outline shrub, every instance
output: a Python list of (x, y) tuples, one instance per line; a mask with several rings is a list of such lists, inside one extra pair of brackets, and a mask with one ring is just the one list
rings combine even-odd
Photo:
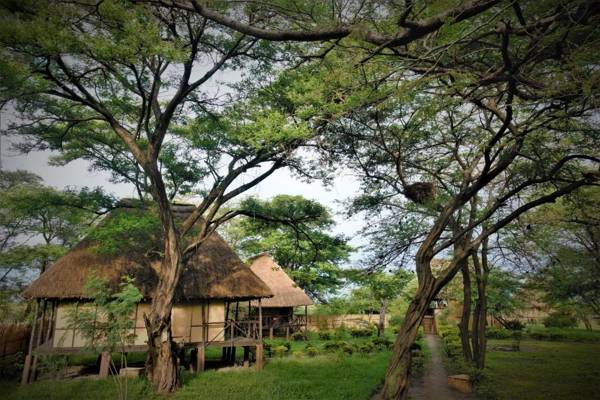
[(347, 346), (350, 346), (348, 342), (344, 341), (336, 341), (334, 342), (329, 342), (324, 344), (323, 349), (326, 351), (335, 351), (340, 350)]
[(362, 353), (365, 354), (373, 352), (373, 351), (375, 348), (375, 347), (372, 342), (366, 342), (358, 346), (357, 350)]
[(315, 347), (313, 346), (309, 346), (311, 347), (307, 347), (305, 351), (308, 356), (310, 357), (314, 357), (318, 355), (319, 354), (319, 350)]
[(286, 346), (280, 345), (272, 348), (273, 354), (278, 357), (282, 357), (290, 350)]
[(343, 340), (348, 338), (349, 336), (348, 328), (343, 324), (342, 325), (336, 328), (333, 335), (334, 339), (339, 340)]
[(575, 327), (577, 323), (577, 318), (571, 314), (567, 312), (563, 311), (557, 311), (550, 314), (545, 318), (543, 322), (544, 326), (548, 327), (567, 328)]
[(354, 347), (351, 345), (347, 343), (343, 345), (340, 348), (342, 352), (348, 355), (352, 355), (354, 351)]
[(392, 341), (384, 337), (375, 337), (371, 341), (375, 348), (382, 350), (383, 349), (391, 348), (391, 347), (393, 343)]
[(506, 329), (501, 328), (487, 327), (485, 333), (487, 338), (496, 339), (506, 339), (511, 337), (511, 332)]
[(294, 341), (304, 341), (306, 338), (304, 334), (304, 332), (298, 331), (296, 332), (294, 332), (291, 336)]
[(525, 326), (521, 321), (517, 320), (508, 320), (510, 321), (506, 321), (505, 325), (504, 325), (506, 329), (513, 331), (518, 331), (522, 330)]
[(362, 328), (353, 328), (349, 331), (351, 336), (356, 338), (361, 337), (369, 337), (373, 336), (374, 332), (371, 328), (367, 328), (366, 327)]
[(422, 346), (418, 343), (416, 342), (412, 344), (410, 348), (412, 352), (412, 350), (420, 351), (422, 350)]
[(319, 334), (319, 339), (324, 340), (331, 340), (332, 338), (332, 334), (330, 331), (326, 330), (324, 331), (319, 331), (318, 336)]

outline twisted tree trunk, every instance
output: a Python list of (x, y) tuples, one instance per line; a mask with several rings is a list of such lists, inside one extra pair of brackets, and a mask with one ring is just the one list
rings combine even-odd
[(487, 323), (487, 296), (486, 292), (489, 272), (489, 268), (487, 260), (487, 238), (482, 242), (481, 263), (477, 254), (473, 253), (472, 257), (475, 273), (477, 285), (477, 292), (478, 296), (475, 307), (473, 324), (472, 329), (473, 362), (478, 369), (483, 369), (485, 365), (485, 358), (487, 341), (485, 334)]
[(411, 362), (411, 347), (416, 338), (418, 330), (429, 306), (437, 293), (435, 279), (429, 274), (425, 274), (420, 280), (418, 289), (407, 310), (404, 321), (398, 333), (394, 344), (392, 358), (386, 374), (384, 386), (379, 396), (380, 400), (405, 399), (408, 391), (409, 377)]
[(471, 283), (470, 274), (468, 266), (468, 259), (461, 261), (461, 271), (463, 283), (463, 302), (460, 322), (458, 325), (461, 342), (463, 357), (467, 363), (472, 363), (473, 359), (473, 354), (469, 339), (469, 325), (471, 313)]
[(179, 378), (177, 366), (177, 351), (171, 335), (171, 315), (174, 297), (182, 266), (182, 259), (179, 234), (176, 228), (168, 197), (158, 169), (151, 166), (147, 171), (152, 182), (153, 196), (159, 207), (159, 213), (164, 235), (164, 255), (158, 275), (159, 277), (157, 287), (153, 295), (150, 314), (144, 316), (148, 339), (148, 352), (146, 362), (146, 373), (156, 393), (169, 393), (175, 391), (179, 385)]

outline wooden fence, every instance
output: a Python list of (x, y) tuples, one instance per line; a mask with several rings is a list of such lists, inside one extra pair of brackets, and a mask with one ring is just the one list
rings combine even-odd
[(0, 324), (0, 358), (1, 358), (13, 355), (19, 352), (25, 353), (27, 349), (30, 332), (30, 327), (26, 324), (20, 323), (18, 324)]
[[(370, 324), (379, 324), (379, 314), (347, 314), (345, 315), (308, 315), (308, 330), (315, 331), (334, 329), (343, 325), (348, 328), (361, 327)], [(389, 327), (389, 316), (386, 315), (385, 323), (385, 327)]]

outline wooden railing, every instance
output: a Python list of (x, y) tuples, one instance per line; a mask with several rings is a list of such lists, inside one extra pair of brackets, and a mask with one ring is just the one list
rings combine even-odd
[(207, 346), (214, 342), (223, 341), (233, 341), (240, 338), (259, 340), (261, 337), (259, 330), (259, 321), (250, 320), (243, 321), (228, 320), (224, 322), (213, 322), (202, 324), (201, 326), (205, 327), (205, 332), (209, 333), (209, 328), (220, 327), (220, 329), (205, 341)]

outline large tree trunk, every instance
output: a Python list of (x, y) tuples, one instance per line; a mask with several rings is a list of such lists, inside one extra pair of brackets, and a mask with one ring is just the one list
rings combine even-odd
[(392, 358), (386, 374), (384, 386), (379, 397), (381, 400), (404, 399), (407, 395), (411, 362), (411, 347), (415, 340), (419, 328), (427, 310), (431, 302), (436, 295), (435, 280), (430, 274), (426, 274), (419, 282), (419, 287), (414, 298), (410, 304), (406, 313), (404, 321), (398, 333), (394, 344)]
[(467, 363), (472, 363), (473, 359), (473, 354), (469, 338), (469, 325), (471, 313), (471, 285), (470, 274), (468, 266), (468, 259), (461, 261), (461, 271), (463, 283), (463, 302), (460, 322), (458, 325), (461, 342), (463, 357)]
[(483, 243), (481, 254), (482, 262), (480, 263), (477, 253), (473, 253), (472, 257), (475, 273), (477, 285), (477, 292), (478, 298), (475, 306), (474, 317), (472, 328), (472, 332), (473, 362), (478, 369), (483, 369), (485, 365), (485, 358), (487, 341), (485, 334), (487, 323), (487, 296), (486, 292), (489, 272), (489, 268), (487, 260), (487, 238)]
[(179, 234), (176, 228), (168, 198), (158, 169), (150, 169), (155, 174), (149, 174), (153, 183), (153, 197), (158, 204), (160, 217), (163, 229), (164, 241), (164, 254), (160, 269), (157, 287), (152, 299), (150, 315), (144, 315), (148, 339), (148, 351), (146, 363), (146, 373), (156, 393), (169, 393), (175, 391), (179, 384), (179, 379), (177, 365), (177, 352), (175, 344), (172, 340), (171, 329), (171, 313), (173, 306), (174, 297), (180, 274), (182, 261)]

